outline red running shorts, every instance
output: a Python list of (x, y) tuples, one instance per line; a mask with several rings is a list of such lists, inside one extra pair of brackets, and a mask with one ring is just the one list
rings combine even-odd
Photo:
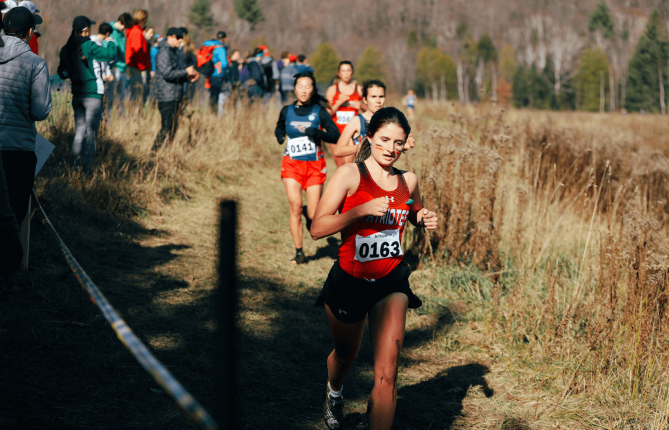
[(327, 174), (327, 168), (324, 158), (320, 158), (316, 161), (305, 161), (292, 159), (288, 156), (284, 156), (282, 161), (281, 178), (290, 178), (295, 180), (302, 185), (303, 190), (315, 185), (321, 185), (325, 182)]

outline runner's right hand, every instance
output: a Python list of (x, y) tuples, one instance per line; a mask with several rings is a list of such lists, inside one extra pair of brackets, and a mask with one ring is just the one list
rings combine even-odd
[(389, 201), (386, 197), (382, 197), (371, 200), (364, 204), (359, 207), (362, 213), (361, 216), (383, 216), (387, 213), (389, 206)]

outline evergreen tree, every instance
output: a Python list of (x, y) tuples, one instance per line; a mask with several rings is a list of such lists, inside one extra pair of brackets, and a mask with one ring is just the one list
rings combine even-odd
[(607, 55), (599, 48), (588, 48), (583, 53), (580, 59), (578, 67), (578, 71), (574, 78), (574, 83), (577, 89), (579, 104), (578, 108), (583, 110), (596, 112), (600, 110), (601, 97), (600, 92), (603, 79), (605, 96), (608, 95), (608, 77), (609, 69)]
[(210, 4), (208, 0), (197, 0), (191, 5), (191, 10), (188, 16), (188, 20), (194, 25), (201, 31), (207, 33), (211, 31), (213, 27), (213, 14), (211, 13)]
[(376, 79), (383, 80), (385, 76), (385, 65), (382, 52), (378, 49), (372, 46), (368, 46), (359, 57), (356, 69), (356, 79), (361, 82), (372, 79)]
[(264, 20), (263, 12), (257, 0), (235, 0), (234, 7), (238, 17), (247, 21), (251, 24), (252, 28), (260, 22)]
[(310, 58), (310, 63), (314, 69), (315, 79), (320, 83), (324, 83), (328, 82), (337, 75), (340, 59), (337, 53), (331, 44), (327, 41), (320, 44)]
[(602, 31), (605, 38), (610, 38), (614, 37), (614, 24), (609, 7), (604, 0), (601, 0), (592, 12), (589, 19), (588, 27), (591, 32)]
[(537, 71), (536, 66), (532, 65), (531, 67), (518, 66), (513, 78), (513, 100), (516, 107), (520, 108), (527, 107), (537, 109), (549, 109), (551, 106), (551, 97), (554, 93), (551, 84), (542, 72)]
[(491, 37), (487, 33), (482, 35), (478, 42), (477, 47), (479, 54), (482, 58), (485, 64), (492, 62), (497, 62), (497, 53), (496, 49), (493, 44)]
[(628, 109), (637, 111), (643, 108), (651, 112), (657, 112), (661, 110), (660, 93), (660, 71), (663, 78), (663, 84), (665, 91), (667, 87), (667, 36), (658, 10), (654, 8), (648, 20), (645, 31), (641, 36), (629, 63), (628, 80), (626, 99), (626, 105)]

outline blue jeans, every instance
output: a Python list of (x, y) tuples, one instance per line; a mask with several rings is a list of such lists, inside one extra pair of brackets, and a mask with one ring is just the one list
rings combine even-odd
[(75, 159), (74, 164), (75, 169), (81, 165), (81, 160), (83, 156), (83, 168), (87, 173), (91, 170), (96, 147), (96, 140), (102, 115), (102, 99), (95, 98), (75, 97), (71, 100), (74, 112), (76, 132), (72, 147), (72, 151)]

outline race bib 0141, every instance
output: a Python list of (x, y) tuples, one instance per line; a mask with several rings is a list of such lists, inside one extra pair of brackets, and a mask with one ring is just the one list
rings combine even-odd
[(355, 115), (355, 111), (337, 111), (336, 113), (337, 119), (337, 123), (342, 124), (348, 124), (352, 119)]
[(367, 262), (404, 255), (401, 247), (400, 238), (400, 232), (398, 228), (393, 230), (387, 230), (367, 236), (356, 235), (356, 251), (355, 260), (361, 262)]
[(291, 159), (297, 157), (314, 155), (317, 151), (317, 146), (314, 142), (310, 141), (307, 136), (303, 136), (298, 138), (288, 139), (287, 146), (288, 154)]

